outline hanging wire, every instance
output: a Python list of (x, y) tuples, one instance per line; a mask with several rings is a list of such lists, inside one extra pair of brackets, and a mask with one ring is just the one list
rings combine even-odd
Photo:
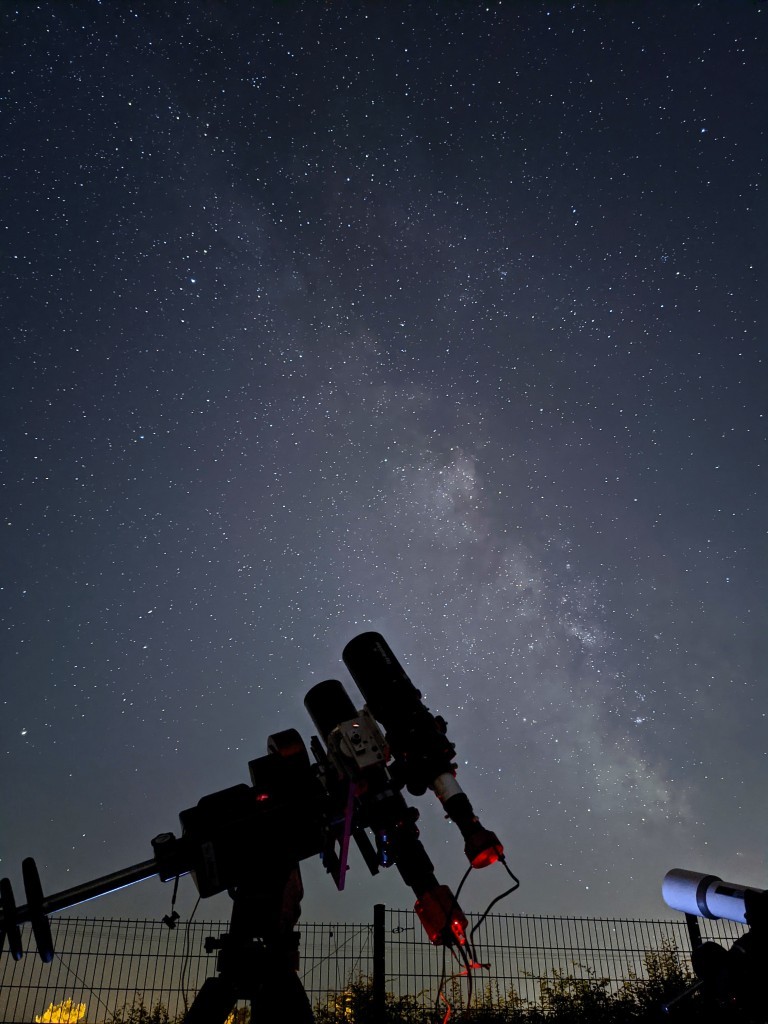
[[(446, 1015), (443, 1019), (444, 1022), (448, 1020), (451, 1014), (451, 1005), (448, 1000), (443, 991), (445, 984), (449, 979), (446, 975), (446, 958), (448, 947), (443, 945), (442, 965), (441, 976), (435, 1000), (435, 1012), (436, 1018), (440, 1011), (440, 1002), (446, 1003), (447, 1008)], [(453, 896), (453, 901), (449, 913), (449, 917), (459, 907), (458, 900), (462, 889), (472, 869), (471, 864), (463, 876)], [(451, 948), (451, 954), (456, 958), (455, 952)], [(451, 979), (458, 975), (451, 975)]]
[[(467, 948), (460, 944), (458, 948), (465, 970), (446, 978), (446, 946), (443, 947), (443, 957), (442, 972), (435, 1002), (435, 1012), (438, 1013), (440, 1000), (447, 1005), (446, 1014), (443, 1018), (443, 1024), (451, 1017), (452, 1007), (443, 991), (446, 982), (454, 978), (467, 976), (467, 1007), (469, 1008), (473, 994), (473, 971), (480, 969), (490, 970), (490, 964), (479, 963), (473, 940), (474, 934), (496, 904), (519, 888), (520, 882), (509, 867), (503, 856), (498, 859), (513, 882), (513, 886), (498, 895), (491, 901), (467, 935)], [(460, 893), (472, 870), (471, 865), (463, 876), (456, 891), (450, 913), (457, 908)], [(455, 952), (451, 949), (452, 955), (456, 958)]]
[(84, 990), (89, 992), (106, 1011), (108, 1016), (112, 1017), (112, 1012), (107, 1005), (101, 998), (98, 993), (79, 976), (76, 971), (67, 965), (59, 954), (54, 951), (54, 956), (65, 970), (75, 978), (81, 985)]
[[(448, 1021), (452, 1014), (452, 1005), (443, 990), (448, 981), (463, 976), (463, 971), (447, 976), (447, 959), (448, 947), (443, 944), (442, 955), (442, 965), (441, 976), (435, 1000), (434, 1010), (435, 1020), (439, 1020), (444, 1024)], [(444, 1015), (440, 1018), (440, 1002), (445, 1004), (446, 1009)], [(458, 959), (452, 947), (450, 950), (452, 958)]]
[(469, 937), (471, 941), (472, 936), (477, 929), (483, 922), (493, 907), (499, 902), (517, 890), (520, 885), (520, 881), (514, 874), (509, 867), (503, 855), (499, 860), (507, 873), (512, 879), (514, 883), (513, 886), (495, 897), (489, 904), (476, 923), (471, 930)]
[(356, 958), (349, 972), (349, 979), (353, 976), (356, 968), (369, 945), (371, 936), (369, 929), (365, 939), (365, 940), (360, 947)]
[(190, 932), (191, 924), (200, 903), (201, 896), (198, 898), (186, 923), (185, 930), (182, 965), (180, 976), (180, 983), (182, 999), (184, 1004), (185, 1016), (189, 1008), (187, 989), (187, 980), (185, 976), (189, 968), (191, 960), (191, 956), (189, 946)]
[(350, 942), (354, 940), (357, 936), (363, 932), (368, 932), (368, 926), (363, 926), (352, 933), (349, 938), (340, 944), (335, 944), (333, 950), (326, 956), (312, 962), (312, 963), (301, 976), (302, 981), (309, 974), (319, 966), (329, 960), (333, 957), (337, 957), (338, 952), (346, 946)]

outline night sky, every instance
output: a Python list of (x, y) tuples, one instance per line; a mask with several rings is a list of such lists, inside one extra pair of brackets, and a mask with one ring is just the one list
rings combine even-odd
[[(48, 892), (148, 859), (154, 834), (179, 828), (177, 814), (206, 794), (248, 780), (247, 764), (279, 729), (314, 732), (302, 699), (314, 682), (338, 676), (362, 704), (340, 660), (344, 643), (367, 628), (383, 633), (457, 746), (460, 780), (485, 824), (499, 833), (522, 887), (499, 912), (673, 918), (659, 896), (663, 874), (675, 865), (768, 886), (766, 631), (766, 323), (768, 311), (768, 8), (750, 0), (487, 1), (58, 2), (0, 7), (2, 448), (0, 865), (22, 902), (20, 859), (35, 855)], [(394, 871), (373, 879), (354, 850), (346, 893), (338, 894), (318, 861), (304, 862), (305, 919), (369, 921), (374, 902), (409, 908), (414, 899)], [(442, 882), (455, 887), (465, 867), (461, 838), (430, 794), (420, 800), (422, 836)], [(162, 917), (172, 888), (153, 880), (84, 908), (89, 915)], [(472, 874), (461, 900), (477, 912), (509, 881), (499, 867)], [(197, 916), (225, 918), (228, 899), (205, 902)], [(178, 904), (186, 916), (197, 895), (186, 879)]]

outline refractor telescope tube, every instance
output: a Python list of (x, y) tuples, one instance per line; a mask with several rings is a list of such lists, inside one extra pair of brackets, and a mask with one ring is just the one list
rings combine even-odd
[[(379, 837), (386, 836), (385, 844), (391, 849), (392, 860), (403, 880), (417, 896), (415, 910), (432, 943), (449, 945), (466, 943), (467, 921), (455, 897), (446, 886), (438, 884), (432, 863), (420, 839), (416, 825), (417, 813), (407, 805), (399, 789), (394, 787), (386, 768), (382, 750), (381, 766), (372, 765), (374, 774), (367, 777), (367, 784), (360, 793), (363, 822)], [(329, 679), (313, 686), (305, 697), (305, 706), (328, 749), (332, 750), (334, 736), (339, 726), (362, 717), (338, 680)], [(441, 776), (441, 798), (447, 801), (466, 800), (451, 775)], [(390, 866), (383, 859), (380, 864)]]
[(667, 905), (672, 909), (697, 916), (712, 919), (720, 918), (740, 923), (746, 923), (744, 898), (747, 891), (759, 893), (763, 890), (737, 883), (724, 881), (717, 876), (676, 868), (667, 872), (662, 885), (662, 895)]
[(340, 681), (334, 679), (330, 679), (314, 685), (306, 695), (304, 701), (305, 706), (324, 743), (327, 743), (329, 735), (339, 724), (356, 718), (359, 714)]
[(407, 786), (410, 792), (419, 795), (429, 788), (435, 792), (446, 813), (457, 825), (465, 841), (465, 853), (473, 867), (478, 868), (492, 864), (504, 855), (503, 847), (496, 835), (481, 825), (468, 799), (455, 778), (454, 747), (446, 737), (444, 721), (432, 715), (422, 701), (422, 695), (407, 675), (383, 637), (375, 632), (367, 632), (357, 636), (345, 646), (342, 657), (375, 718), (384, 725), (392, 752), (405, 770)]

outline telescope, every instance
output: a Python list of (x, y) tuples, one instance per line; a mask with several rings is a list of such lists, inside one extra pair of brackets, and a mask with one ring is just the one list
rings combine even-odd
[(712, 919), (720, 918), (743, 924), (747, 923), (745, 917), (745, 894), (750, 891), (761, 894), (761, 889), (737, 883), (724, 881), (718, 876), (677, 868), (667, 872), (662, 884), (662, 896), (669, 907), (687, 914)]
[(168, 882), (190, 874), (202, 899), (227, 891), (234, 901), (229, 933), (206, 941), (207, 950), (218, 949), (217, 977), (207, 979), (185, 1017), (185, 1024), (223, 1024), (239, 999), (259, 1002), (267, 1020), (281, 1016), (295, 1024), (308, 1024), (315, 1018), (297, 975), (299, 935), (295, 930), (303, 894), (299, 863), (318, 854), (339, 890), (344, 888), (350, 840), (354, 839), (371, 874), (393, 865), (416, 896), (415, 910), (432, 944), (458, 948), (467, 964), (467, 920), (450, 888), (438, 882), (417, 828), (418, 810), (407, 803), (402, 789), (418, 797), (431, 789), (461, 832), (471, 868), (482, 868), (500, 860), (512, 878), (498, 837), (482, 826), (456, 779), (455, 746), (448, 740), (445, 720), (431, 713), (382, 636), (369, 631), (356, 637), (344, 648), (343, 659), (368, 703), (358, 710), (339, 680), (330, 679), (316, 685), (306, 694), (305, 705), (320, 735), (311, 737), (312, 762), (301, 735), (293, 728), (267, 737), (267, 754), (248, 763), (251, 785), (242, 784), (202, 797), (195, 806), (180, 812), (181, 836), (163, 832), (152, 840), (153, 858), (60, 893), (45, 896), (34, 860), (26, 857), (22, 866), (26, 903), (17, 907), (10, 879), (0, 879), (0, 953), (7, 938), (11, 956), (18, 961), (23, 955), (20, 924), (30, 921), (41, 960), (51, 962), (54, 950), (48, 915), (156, 875)]
[(465, 841), (465, 854), (473, 868), (489, 866), (503, 856), (503, 847), (494, 833), (483, 828), (456, 779), (455, 747), (447, 738), (447, 723), (439, 716), (433, 716), (423, 704), (421, 694), (411, 681), (380, 634), (370, 632), (361, 634), (346, 645), (342, 657), (372, 713), (386, 728), (386, 738), (394, 757), (393, 776), (401, 781), (412, 795), (420, 796), (429, 788), (436, 794), (449, 818), (455, 822)]
[[(325, 758), (320, 743), (313, 743), (313, 751), (325, 775), (326, 788), (333, 789), (333, 776), (347, 787), (346, 802), (358, 824), (337, 832), (339, 853), (334, 842), (324, 849), (323, 860), (339, 888), (343, 888), (347, 845), (353, 836), (372, 874), (393, 863), (417, 896), (416, 912), (432, 943), (450, 945), (454, 940), (463, 945), (466, 920), (449, 889), (436, 883), (432, 864), (418, 838), (417, 812), (407, 805), (401, 791), (404, 786), (415, 795), (421, 795), (429, 788), (436, 793), (448, 817), (456, 823), (465, 841), (465, 853), (473, 868), (485, 867), (503, 858), (503, 848), (496, 835), (483, 827), (456, 780), (455, 747), (447, 738), (445, 720), (428, 711), (415, 687), (380, 633), (368, 632), (359, 635), (344, 647), (342, 658), (366, 700), (366, 706), (358, 712), (338, 680), (326, 680), (311, 688), (304, 703), (328, 750)], [(366, 827), (373, 833), (375, 848), (364, 833)], [(376, 721), (383, 723), (387, 733), (381, 734)]]
[[(719, 876), (678, 868), (668, 871), (662, 883), (662, 895), (668, 906), (685, 914), (691, 946), (691, 960), (698, 979), (661, 1007), (665, 1013), (670, 1013), (700, 989), (711, 1004), (712, 1019), (738, 1020), (748, 1024), (753, 1021), (765, 1021), (765, 1002), (762, 986), (765, 955), (765, 932), (768, 891), (738, 883), (723, 881)], [(749, 926), (749, 931), (735, 940), (728, 951), (714, 941), (703, 942), (698, 921), (699, 916), (709, 919), (724, 919)]]

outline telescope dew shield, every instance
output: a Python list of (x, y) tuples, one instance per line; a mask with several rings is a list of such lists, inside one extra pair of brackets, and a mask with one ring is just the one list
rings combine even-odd
[(384, 726), (388, 743), (395, 762), (391, 769), (393, 776), (415, 796), (423, 795), (438, 776), (455, 771), (455, 748), (447, 738), (445, 722), (433, 716), (422, 702), (420, 693), (407, 676), (382, 636), (374, 631), (358, 635), (346, 645), (342, 656), (371, 713)]
[(352, 720), (358, 716), (358, 712), (340, 681), (333, 679), (328, 679), (313, 686), (307, 693), (304, 699), (304, 705), (318, 731), (323, 742), (327, 742), (329, 734), (341, 723)]
[(421, 705), (421, 693), (414, 685), (381, 635), (375, 632), (367, 632), (358, 635), (347, 644), (342, 653), (343, 660), (374, 716), (388, 729), (396, 726), (404, 711), (414, 709)]
[(738, 883), (727, 882), (716, 876), (678, 868), (668, 871), (662, 883), (662, 895), (667, 905), (671, 908), (685, 913), (712, 919), (720, 918), (745, 924), (745, 894), (750, 891), (761, 894), (762, 890)]

